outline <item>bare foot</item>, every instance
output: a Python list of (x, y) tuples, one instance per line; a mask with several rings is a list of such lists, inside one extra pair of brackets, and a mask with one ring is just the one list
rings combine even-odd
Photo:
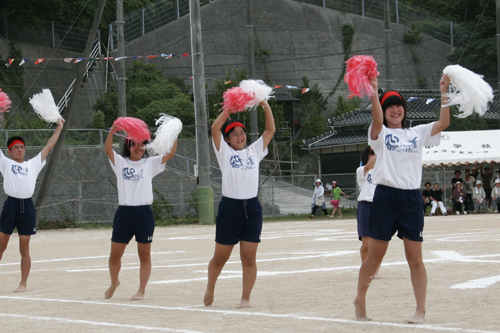
[(116, 289), (120, 284), (120, 283), (118, 280), (117, 283), (112, 283), (108, 289), (105, 293), (105, 299), (108, 299), (112, 297), (113, 296)]
[(14, 291), (15, 293), (22, 292), (26, 292), (27, 290), (27, 286), (25, 285), (20, 284), (16, 290)]
[(237, 307), (238, 309), (249, 308), (250, 308), (250, 304), (249, 300), (243, 299), (242, 299), (240, 303)]
[(419, 311), (417, 310), (411, 319), (408, 320), (408, 323), (413, 324), (420, 324), (425, 322), (425, 311)]
[(138, 292), (129, 299), (133, 301), (138, 300), (143, 300), (144, 298), (144, 293), (140, 292)]
[(214, 291), (211, 291), (207, 289), (204, 298), (204, 302), (205, 306), (211, 306), (213, 302), (214, 298)]
[(366, 309), (364, 304), (362, 304), (358, 303), (357, 298), (353, 301), (353, 303), (355, 308), (355, 312), (356, 320), (361, 321), (371, 321), (371, 319), (367, 317), (366, 313)]

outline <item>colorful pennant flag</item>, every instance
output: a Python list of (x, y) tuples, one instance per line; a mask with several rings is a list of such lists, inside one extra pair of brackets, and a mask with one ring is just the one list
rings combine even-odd
[(10, 66), (12, 63), (14, 59), (10, 58), (9, 57), (7, 64), (6, 62), (6, 67), (10, 67)]
[(302, 90), (302, 94), (303, 94), (307, 93), (310, 89), (311, 88), (303, 88)]
[(281, 85), (275, 85), (274, 88), (277, 89), (284, 87)]
[(296, 86), (286, 85), (286, 88), (291, 89), (298, 89)]
[(27, 58), (24, 59), (23, 58), (19, 64), (19, 66), (21, 66), (28, 61), (30, 60)]
[(434, 98), (428, 98), (426, 101), (426, 103), (427, 105), (431, 103), (431, 102), (435, 100)]
[(409, 98), (408, 98), (407, 102), (410, 102), (414, 100), (418, 99), (418, 97), (411, 97)]

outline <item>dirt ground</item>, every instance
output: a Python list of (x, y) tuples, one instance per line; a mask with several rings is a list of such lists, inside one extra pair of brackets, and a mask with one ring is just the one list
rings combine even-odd
[(135, 241), (131, 242), (122, 261), (121, 284), (112, 299), (103, 300), (104, 292), (110, 284), (107, 263), (110, 246), (110, 229), (90, 230), (41, 231), (32, 237), (31, 252), (33, 262), (27, 293), (13, 293), (20, 280), (19, 268), (18, 237), (14, 234), (0, 264), (0, 332), (138, 332), (152, 331), (169, 332), (439, 332), (500, 332), (500, 214), (438, 217), (427, 217), (424, 233), (424, 257), (429, 277), (426, 324), (412, 325), (404, 323), (414, 312), (415, 303), (401, 240), (393, 237), (380, 272), (382, 279), (373, 281), (368, 294), (367, 306), (372, 322), (355, 322), (352, 301), (355, 295), (360, 259), (355, 220), (328, 219), (324, 218), (304, 221), (265, 223), (258, 255), (259, 275), (251, 298), (252, 308), (243, 310), (236, 309), (241, 294), (241, 267), (237, 247), (226, 265), (217, 284), (214, 304), (210, 307), (203, 306), (202, 301), (206, 285), (207, 264), (214, 250), (214, 226), (189, 226), (156, 228), (152, 251), (153, 268), (145, 299), (141, 301), (128, 301), (138, 288), (138, 262)]

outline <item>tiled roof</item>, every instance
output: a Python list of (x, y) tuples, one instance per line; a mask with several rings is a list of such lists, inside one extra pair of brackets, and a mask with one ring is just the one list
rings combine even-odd
[(308, 140), (304, 140), (303, 148), (316, 149), (325, 147), (342, 146), (349, 144), (367, 143), (368, 140), (367, 135), (367, 128), (363, 129), (357, 129), (353, 130), (349, 129), (336, 129), (317, 137)]

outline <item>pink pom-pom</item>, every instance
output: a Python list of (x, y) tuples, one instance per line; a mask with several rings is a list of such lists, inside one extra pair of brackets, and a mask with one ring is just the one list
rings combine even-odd
[(230, 112), (233, 113), (245, 111), (246, 109), (254, 104), (254, 96), (240, 87), (234, 87), (229, 89), (223, 93), (223, 99), (222, 108), (223, 112), (228, 113)]
[(143, 121), (139, 119), (132, 117), (119, 117), (113, 122), (117, 130), (125, 132), (125, 138), (133, 141), (134, 142), (142, 142), (151, 140), (151, 136), (148, 125)]
[[(11, 105), (11, 101), (6, 93), (4, 92), (0, 89), (0, 112), (7, 112)], [(4, 118), (0, 116), (0, 118), (1, 118), (3, 119)]]
[(355, 96), (362, 98), (364, 95), (371, 96), (376, 93), (370, 81), (381, 74), (377, 71), (377, 64), (372, 56), (360, 55), (356, 55), (346, 61), (346, 73), (343, 80), (348, 84), (349, 91)]

